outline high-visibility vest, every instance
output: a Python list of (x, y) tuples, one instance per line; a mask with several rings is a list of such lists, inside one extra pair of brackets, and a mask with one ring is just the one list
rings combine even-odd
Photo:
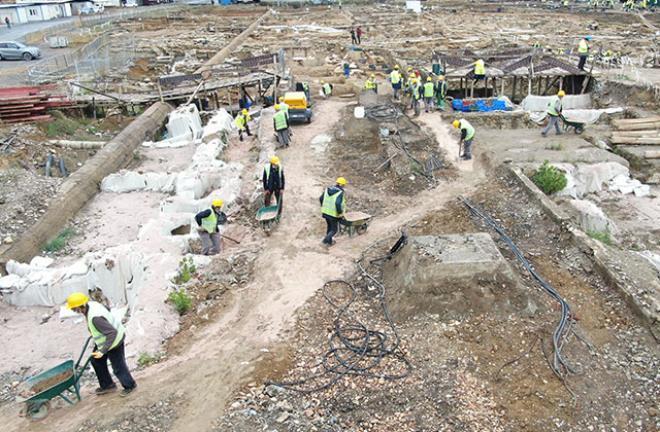
[(474, 73), (476, 75), (485, 75), (486, 71), (484, 61), (480, 59), (475, 62)]
[(447, 90), (447, 83), (444, 81), (439, 81), (438, 84), (438, 93), (441, 98), (445, 98)]
[(234, 122), (238, 129), (241, 130), (245, 129), (245, 126), (247, 122), (245, 116), (244, 116), (241, 114), (239, 114), (236, 118)]
[(419, 83), (415, 83), (412, 87), (412, 94), (413, 98), (417, 100), (421, 99), (422, 95), (421, 91), (422, 87)]
[(588, 53), (589, 49), (589, 47), (587, 42), (585, 39), (581, 39), (579, 42), (578, 47), (578, 53), (582, 55), (586, 55)]
[(401, 75), (398, 70), (393, 70), (390, 75), (390, 78), (391, 84), (398, 84), (401, 80)]
[(216, 232), (217, 226), (217, 216), (213, 208), (211, 208), (211, 214), (208, 216), (202, 219), (202, 223), (201, 225), (204, 230), (209, 233), (213, 233)]
[(286, 119), (287, 119), (287, 115), (284, 111), (280, 110), (274, 116), (275, 126), (275, 130), (278, 131), (286, 129), (288, 127)]
[[(264, 172), (266, 176), (266, 180), (268, 181), (269, 180), (271, 164), (266, 164), (264, 167)], [(281, 165), (277, 164), (278, 170), (278, 175), (281, 180), (282, 173), (282, 169)]]
[(115, 317), (106, 307), (99, 303), (94, 301), (88, 301), (87, 323), (89, 331), (98, 349), (101, 349), (106, 342), (106, 336), (97, 329), (93, 323), (93, 319), (99, 317), (105, 318), (110, 324), (117, 331), (117, 335), (109, 348), (111, 349), (115, 348), (122, 340), (125, 333), (125, 329), (121, 321), (115, 318)]
[(424, 96), (425, 98), (429, 98), (433, 97), (434, 93), (434, 85), (432, 82), (428, 82), (424, 84)]
[(559, 102), (561, 103), (559, 96), (554, 96), (550, 101), (548, 104), (547, 113), (552, 116), (558, 116), (559, 114), (556, 107), (558, 101)]
[(461, 118), (460, 123), (460, 127), (461, 131), (464, 130), (466, 131), (466, 135), (464, 139), (464, 141), (468, 141), (472, 139), (473, 138), (475, 134), (475, 130), (473, 126), (466, 120)]
[(342, 202), (342, 206), (341, 213), (337, 212), (336, 206), (336, 202), (338, 198), (344, 194), (344, 192), (340, 191), (332, 196), (328, 195), (328, 191), (326, 188), (324, 195), (322, 206), (322, 213), (330, 216), (337, 217), (344, 213), (346, 204), (344, 199)]
[(323, 91), (325, 95), (331, 95), (332, 91), (332, 90), (329, 83), (325, 83), (323, 86)]
[(376, 89), (376, 82), (371, 79), (367, 79), (367, 80), (364, 85), (364, 89), (367, 90), (371, 90)]

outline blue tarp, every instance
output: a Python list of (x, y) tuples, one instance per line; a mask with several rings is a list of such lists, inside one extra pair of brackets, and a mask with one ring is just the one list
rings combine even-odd
[(470, 100), (454, 99), (452, 102), (452, 107), (455, 111), (468, 112), (479, 112), (502, 111), (511, 111), (512, 107), (508, 107), (504, 99), (480, 99)]

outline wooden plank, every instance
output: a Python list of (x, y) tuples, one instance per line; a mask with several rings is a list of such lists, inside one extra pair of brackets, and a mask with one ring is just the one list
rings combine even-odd
[(621, 131), (628, 131), (651, 130), (655, 130), (660, 129), (660, 121), (655, 121), (657, 122), (642, 123), (630, 124), (620, 125), (615, 128)]
[(631, 138), (622, 137), (610, 138), (611, 144), (617, 144), (640, 145), (660, 145), (660, 137), (654, 138), (631, 137)]
[(660, 159), (660, 150), (648, 150), (644, 152), (644, 158), (647, 159)]
[(630, 124), (645, 123), (655, 121), (660, 121), (660, 116), (653, 116), (651, 117), (640, 118), (628, 119), (616, 119), (612, 120), (612, 124), (614, 125), (625, 124)]
[(613, 131), (611, 135), (613, 137), (651, 137), (660, 136), (660, 130), (656, 129), (647, 129), (649, 130), (629, 131)]

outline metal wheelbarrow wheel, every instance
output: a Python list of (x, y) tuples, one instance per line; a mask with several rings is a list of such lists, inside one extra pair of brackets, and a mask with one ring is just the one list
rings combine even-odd
[(39, 421), (44, 419), (48, 416), (51, 403), (49, 400), (41, 403), (30, 404), (27, 408), (27, 415), (31, 420), (35, 421)]
[(576, 125), (574, 128), (575, 135), (576, 134), (582, 134), (584, 131), (584, 126), (582, 125)]

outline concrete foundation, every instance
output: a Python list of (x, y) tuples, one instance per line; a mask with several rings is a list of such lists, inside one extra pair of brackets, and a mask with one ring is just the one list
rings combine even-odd
[(484, 314), (506, 315), (514, 311), (526, 311), (533, 314), (538, 308), (529, 298), (527, 294), (520, 286), (513, 272), (489, 235), (484, 232), (464, 235), (425, 236), (410, 238), (408, 244), (385, 266), (383, 275), (386, 286), (390, 287), (388, 301), (392, 315), (397, 320), (403, 320), (421, 313), (439, 314), (444, 319), (462, 319), (469, 316)]

